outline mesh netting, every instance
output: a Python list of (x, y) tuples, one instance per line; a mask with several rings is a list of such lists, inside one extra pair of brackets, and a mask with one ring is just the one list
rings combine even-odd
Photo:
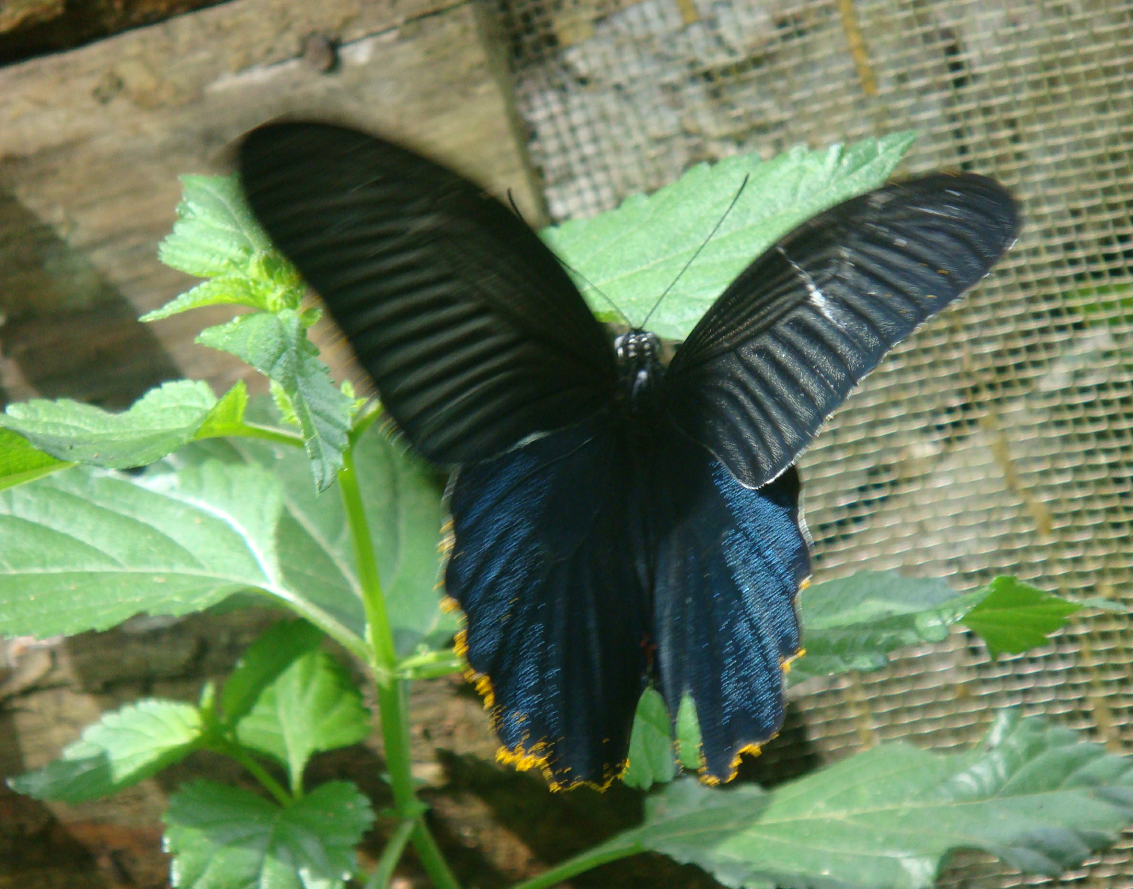
[[(555, 220), (597, 214), (633, 193), (657, 189), (697, 162), (757, 149), (765, 158), (799, 142), (813, 147), (911, 128), (920, 132), (904, 172), (944, 167), (974, 170), (1000, 178), (1024, 201), (1025, 226), (1017, 246), (982, 286), (899, 348), (836, 416), (801, 462), (819, 580), (871, 567), (946, 578), (963, 590), (1008, 572), (1070, 597), (1100, 595), (1130, 602), (1133, 450), (1133, 224), (1133, 4), (1112, 0), (1018, 3), (977, 0), (834, 0), (782, 4), (755, 0), (646, 0), (637, 3), (584, 0), (504, 0), (520, 111), (531, 131), (531, 157), (542, 173), (549, 210)], [(833, 679), (800, 697), (784, 737), (806, 742), (773, 745), (763, 767), (797, 771), (791, 757), (840, 757), (854, 749), (899, 737), (945, 749), (975, 742), (1002, 706), (1017, 705), (1088, 733), (1117, 751), (1133, 745), (1133, 627), (1121, 613), (1080, 619), (1039, 654), (990, 662), (984, 648), (957, 632), (947, 644), (906, 656), (884, 672)], [(1133, 834), (1058, 885), (1131, 887)], [(990, 858), (957, 857), (942, 885), (1011, 886), (1049, 881), (1020, 877)]]

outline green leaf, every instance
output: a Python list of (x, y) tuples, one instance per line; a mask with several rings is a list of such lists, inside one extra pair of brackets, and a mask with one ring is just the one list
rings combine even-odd
[(301, 422), (296, 412), (292, 399), (280, 384), (273, 380), (269, 380), (269, 387), (270, 396), (279, 415), (281, 423), (301, 429)]
[(288, 767), (293, 789), (300, 787), (303, 771), (310, 756), (315, 753), (359, 743), (370, 734), (369, 713), (362, 703), (361, 693), (342, 665), (325, 651), (310, 651), (297, 658), (271, 683), (263, 690), (249, 712), (236, 725), (236, 735), (241, 744), (272, 756)]
[(788, 677), (792, 682), (815, 676), (833, 674), (852, 670), (865, 671), (880, 669), (888, 663), (888, 653), (911, 644), (940, 641), (947, 637), (951, 625), (957, 622), (979, 596), (957, 594), (941, 580), (908, 578), (888, 572), (861, 572), (845, 578), (810, 585), (800, 593), (800, 618), (803, 628), (806, 655), (793, 662)]
[[(854, 670), (867, 671), (886, 666), (889, 653), (906, 645), (944, 640), (950, 629), (984, 594), (956, 594), (941, 580), (905, 578), (895, 572), (861, 572), (849, 577), (808, 586), (801, 594), (800, 616), (804, 631), (805, 655), (792, 663), (787, 674), (789, 682)], [(692, 770), (702, 767), (701, 737), (693, 701), (687, 697), (683, 698), (677, 718), (677, 743), (681, 765)], [(667, 733), (664, 737), (635, 721), (634, 734), (643, 749), (638, 753), (649, 761), (672, 755), (672, 742)], [(654, 775), (649, 782), (634, 786), (646, 786), (664, 779)], [(631, 757), (630, 780), (638, 780)]]
[(246, 428), (243, 419), (248, 400), (246, 384), (241, 379), (215, 404), (199, 427), (194, 438), (201, 439), (231, 435), (243, 434)]
[[(682, 340), (737, 274), (778, 239), (822, 209), (884, 183), (916, 136), (907, 132), (816, 152), (795, 148), (764, 163), (755, 153), (693, 168), (674, 183), (647, 197), (632, 197), (616, 210), (593, 219), (574, 221), (542, 232), (545, 241), (579, 276), (579, 287), (599, 317), (612, 318), (606, 297), (620, 307), (635, 325), (642, 322), (666, 288), (673, 287), (650, 319), (650, 329), (664, 337)], [(701, 247), (703, 251), (683, 275), (681, 270)], [(718, 222), (720, 228), (705, 242)]]
[(139, 320), (143, 322), (158, 321), (192, 309), (214, 305), (241, 305), (267, 311), (274, 295), (274, 288), (240, 275), (223, 275), (200, 284), (183, 293), (167, 304), (142, 316)]
[[(400, 656), (450, 645), (459, 622), (456, 613), (442, 610), (438, 586), (443, 556), (440, 544), (445, 513), (442, 503), (444, 481), (433, 469), (375, 425), (370, 427), (357, 442), (354, 451), (355, 464), (397, 652)], [(334, 524), (343, 527), (342, 545), (347, 546), (348, 531), (340, 498), (334, 498)], [(312, 503), (306, 496), (309, 486), (302, 497), (290, 495), (288, 505), (298, 510), (300, 502)], [(351, 548), (350, 571), (351, 583), (359, 588)]]
[(9, 779), (9, 785), (18, 792), (41, 799), (78, 802), (109, 795), (137, 783), (185, 757), (196, 748), (202, 730), (198, 708), (183, 703), (145, 698), (114, 712), (104, 713), (100, 721), (85, 728), (81, 740), (67, 746), (60, 757), (44, 768)]
[(1103, 597), (1091, 597), (1081, 600), (1077, 600), (1076, 603), (1080, 608), (1087, 609), (1094, 609), (1107, 612), (1115, 613), (1128, 614), (1130, 609), (1128, 605), (1119, 600), (1110, 599)]
[(246, 205), (236, 177), (182, 176), (183, 196), (177, 210), (179, 220), (159, 247), (159, 257), (163, 263), (192, 275), (211, 278), (233, 273), (247, 275), (254, 273), (253, 259), (258, 255), (272, 249), (270, 241)]
[(684, 695), (679, 706), (676, 724), (677, 747), (679, 762), (684, 768), (693, 769), (698, 769), (703, 765), (702, 738), (694, 701), (690, 695)]
[(257, 639), (247, 650), (224, 684), (221, 700), (224, 722), (232, 727), (249, 712), (263, 690), (278, 678), (296, 659), (317, 647), (324, 637), (319, 630), (306, 620), (280, 621)]
[(248, 791), (205, 781), (196, 781), (172, 795), (164, 819), (166, 848), (174, 857), (170, 878), (177, 889), (269, 889), (339, 889), (356, 871), (355, 847), (374, 820), (371, 806), (355, 785), (345, 782), (328, 782), (285, 808)]
[(260, 313), (238, 317), (228, 324), (203, 330), (197, 342), (236, 355), (279, 384), (290, 398), (304, 435), (316, 486), (321, 491), (330, 486), (342, 464), (342, 453), (347, 446), (352, 402), (333, 383), (313, 344), (308, 341), (303, 315), (287, 308), (276, 314)]
[(282, 506), (278, 483), (262, 467), (225, 465), (215, 461), (179, 473), (134, 479), (83, 467), (0, 492), (0, 592), (0, 634), (42, 636), (110, 627), (137, 613), (178, 615), (201, 610), (242, 589), (260, 588), (288, 601), (295, 595), (282, 581), (275, 551), (275, 533)]
[(180, 219), (159, 249), (159, 258), (168, 265), (191, 274), (212, 279), (182, 294), (166, 305), (143, 316), (142, 321), (156, 321), (198, 307), (222, 304), (242, 305), (272, 313), (299, 308), (305, 287), (294, 267), (276, 251), (247, 207), (235, 177), (185, 176), (184, 195), (177, 209)]
[(206, 383), (183, 380), (165, 384), (148, 392), (124, 413), (113, 414), (96, 407), (64, 399), (56, 401), (37, 400), (9, 405), (4, 415), (0, 415), (0, 424), (25, 437), (37, 448), (59, 459), (112, 468), (126, 468), (143, 465), (162, 458), (195, 437), (218, 402)]
[(645, 826), (615, 838), (592, 855), (612, 849), (650, 849), (705, 868), (725, 885), (881, 889), (930, 889), (952, 849), (981, 848), (1028, 872), (1052, 876), (1113, 843), (1133, 817), (1133, 759), (1110, 755), (1099, 745), (1080, 743), (1075, 733), (1007, 712), (998, 715), (983, 747), (970, 753), (941, 755), (900, 743), (882, 745), (764, 794), (753, 786), (724, 791), (705, 788), (688, 779), (667, 787), (647, 811)]
[[(441, 499), (443, 484), (430, 468), (374, 426), (366, 430), (355, 446), (354, 457), (397, 651), (400, 656), (448, 647), (457, 626), (456, 615), (441, 610), (437, 585), (441, 556), (438, 546), (443, 518)], [(169, 471), (171, 465), (218, 459), (235, 464), (262, 467), (278, 480), (283, 500), (283, 515), (278, 527), (276, 549), (285, 585), (313, 607), (331, 615), (358, 634), (364, 633), (365, 622), (350, 533), (341, 498), (333, 491), (319, 496), (309, 483), (310, 471), (303, 453), (292, 447), (247, 438), (195, 443), (182, 450), (166, 464), (159, 464), (150, 471)], [(269, 423), (265, 398), (254, 401), (248, 412), (254, 421)]]
[(993, 659), (1004, 653), (1016, 654), (1046, 644), (1050, 635), (1066, 625), (1066, 618), (1081, 609), (1080, 605), (1049, 594), (1009, 576), (999, 576), (988, 585), (986, 596), (964, 616), (963, 623), (984, 640)]
[(622, 776), (622, 781), (630, 787), (646, 790), (655, 783), (666, 783), (672, 781), (676, 773), (674, 750), (671, 734), (669, 713), (660, 692), (648, 688), (640, 698), (635, 716), (630, 742), (628, 767)]
[(77, 464), (70, 461), (61, 461), (37, 449), (24, 437), (6, 429), (0, 429), (0, 490), (29, 482)]

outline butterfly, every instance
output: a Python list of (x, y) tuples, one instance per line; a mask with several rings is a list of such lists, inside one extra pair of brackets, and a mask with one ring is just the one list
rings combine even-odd
[(986, 275), (1017, 235), (1017, 204), (1000, 184), (978, 175), (938, 173), (877, 189), (821, 212), (753, 260), (715, 302), (665, 366), (657, 336), (637, 328), (612, 339), (588, 308), (562, 264), (518, 216), (471, 181), (403, 147), (353, 129), (306, 121), (257, 127), (239, 145), (238, 170), (249, 205), (272, 239), (322, 299), (376, 385), (386, 411), (416, 451), (435, 464), (454, 468), (447, 497), (453, 532), (443, 583), (466, 619), (457, 641), (490, 712), (503, 761), (542, 769), (556, 789), (586, 783), (605, 786), (625, 769), (636, 705), (647, 686), (659, 689), (674, 719), (683, 698), (691, 697), (702, 735), (703, 778), (711, 783), (733, 778), (741, 758), (777, 733), (784, 719), (783, 671), (802, 649), (795, 600), (810, 571), (809, 541), (799, 508), (799, 479), (793, 463), (829, 416), (888, 350)]

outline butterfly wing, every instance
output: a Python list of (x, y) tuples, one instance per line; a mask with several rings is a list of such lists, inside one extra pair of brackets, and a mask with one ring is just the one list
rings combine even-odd
[(615, 381), (615, 358), (610, 342), (559, 263), (533, 232), (507, 208), (468, 180), (410, 151), (356, 130), (316, 123), (280, 123), (261, 126), (246, 136), (239, 149), (239, 174), (251, 208), (272, 239), (321, 297), (377, 386), (386, 410), (421, 453), (439, 464), (485, 460), (532, 434), (566, 426), (588, 417), (607, 401)]
[(652, 514), (663, 526), (655, 556), (655, 595), (653, 615), (661, 690), (672, 715), (677, 713), (683, 696), (692, 696), (700, 726), (705, 778), (713, 783), (733, 778), (742, 752), (753, 752), (780, 729), (783, 719), (783, 674), (785, 665), (800, 653), (800, 633), (794, 602), (801, 583), (810, 573), (809, 544), (798, 503), (800, 482), (793, 466), (759, 491), (747, 488), (706, 451), (673, 429), (666, 437), (660, 459), (669, 469), (653, 492)]
[(605, 416), (533, 440), (486, 462), (460, 468), (449, 496), (455, 539), (446, 572), (446, 588), (468, 618), (458, 646), (464, 650), (503, 746), (500, 758), (522, 767), (541, 766), (556, 788), (585, 782), (605, 786), (624, 769), (635, 709), (647, 678), (645, 639), (648, 623), (642, 512), (629, 455)]
[(678, 350), (663, 381), (666, 410), (683, 432), (709, 449), (746, 487), (757, 488), (778, 476), (800, 455), (824, 422), (889, 349), (983, 277), (1016, 237), (1017, 204), (999, 184), (982, 176), (938, 173), (876, 190), (833, 207), (805, 223), (757, 259), (725, 291)]

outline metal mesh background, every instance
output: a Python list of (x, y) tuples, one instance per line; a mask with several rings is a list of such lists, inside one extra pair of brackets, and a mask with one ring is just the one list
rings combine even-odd
[[(754, 149), (767, 157), (797, 143), (818, 146), (910, 128), (921, 133), (903, 169), (962, 168), (995, 175), (1024, 202), (1025, 229), (1007, 259), (977, 291), (900, 347), (836, 416), (801, 462), (819, 579), (869, 568), (896, 568), (969, 588), (1008, 572), (1070, 597), (1100, 595), (1130, 603), (1133, 451), (1133, 224), (1133, 4), (1114, 0), (1014, 3), (991, 0), (835, 0), (771, 3), (758, 0), (503, 0), (501, 13), (511, 46), (518, 106), (532, 136), (530, 147), (554, 219), (591, 215), (669, 182), (694, 163)], [(949, 643), (906, 656), (883, 672), (808, 684), (783, 737), (763, 758), (762, 772), (796, 773), (801, 759), (841, 757), (857, 748), (900, 737), (945, 749), (977, 741), (996, 710), (1010, 704), (1077, 728), (1117, 750), (1133, 747), (1133, 627), (1124, 615), (1083, 618), (1038, 654), (991, 662), (983, 646), (956, 632)], [(1020, 876), (991, 858), (967, 853), (954, 859), (941, 885), (975, 887), (1034, 885), (1133, 887), (1133, 833), (1122, 844), (1058, 882)]]

